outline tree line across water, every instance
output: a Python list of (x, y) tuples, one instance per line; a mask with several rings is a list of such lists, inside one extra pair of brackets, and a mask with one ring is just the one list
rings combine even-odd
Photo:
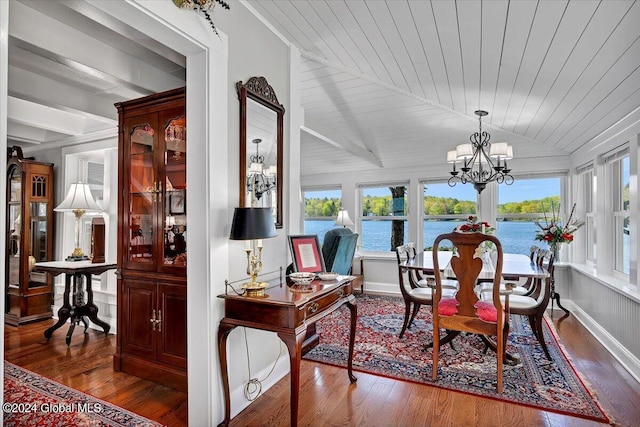
[[(423, 207), (425, 215), (432, 215), (436, 216), (458, 214), (476, 214), (476, 203), (472, 201), (453, 198), (429, 196), (424, 197)], [(498, 206), (498, 214), (523, 214), (550, 213), (552, 204), (557, 208), (560, 202), (560, 196), (552, 196), (539, 199), (505, 203)], [(394, 206), (400, 216), (406, 212), (406, 197), (394, 203), (392, 196), (363, 196), (363, 216), (389, 216), (394, 215)], [(323, 198), (305, 198), (305, 218), (309, 219), (329, 217), (335, 217), (342, 206), (340, 198)]]

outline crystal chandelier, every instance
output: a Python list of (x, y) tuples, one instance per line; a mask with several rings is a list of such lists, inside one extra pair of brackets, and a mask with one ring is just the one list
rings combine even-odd
[[(479, 131), (470, 136), (470, 143), (458, 145), (456, 149), (447, 153), (447, 162), (453, 165), (448, 182), (449, 186), (453, 187), (459, 182), (464, 184), (472, 182), (477, 192), (481, 193), (489, 182), (495, 181), (499, 184), (505, 183), (510, 186), (515, 180), (510, 174), (511, 170), (507, 165), (507, 160), (513, 159), (513, 151), (512, 146), (505, 142), (490, 143), (490, 133), (482, 131), (482, 117), (488, 115), (487, 111), (476, 109), (475, 113), (479, 118)], [(459, 162), (460, 170), (455, 169)]]
[(275, 166), (271, 166), (265, 171), (264, 156), (259, 154), (259, 144), (263, 141), (260, 139), (255, 139), (252, 141), (256, 146), (256, 154), (250, 156), (250, 162), (251, 162), (247, 179), (247, 191), (253, 193), (256, 199), (259, 201), (264, 193), (270, 194), (272, 189), (276, 186), (276, 173)]

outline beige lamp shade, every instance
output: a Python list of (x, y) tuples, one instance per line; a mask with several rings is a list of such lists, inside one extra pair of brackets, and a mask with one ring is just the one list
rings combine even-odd
[(66, 197), (54, 210), (60, 212), (81, 210), (86, 212), (89, 211), (95, 211), (102, 212), (102, 210), (92, 197), (90, 190), (89, 185), (81, 182), (76, 183), (72, 183)]
[(335, 225), (339, 225), (344, 227), (349, 226), (354, 226), (353, 222), (350, 218), (347, 210), (343, 209), (341, 209), (338, 213), (336, 220)]

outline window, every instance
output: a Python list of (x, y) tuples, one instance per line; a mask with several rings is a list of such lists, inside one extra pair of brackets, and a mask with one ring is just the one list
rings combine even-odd
[[(97, 204), (104, 210), (105, 208), (103, 203), (104, 199), (104, 164), (91, 161), (87, 161), (86, 164), (86, 181), (89, 185), (93, 197)], [(104, 216), (103, 212), (86, 212), (81, 218), (81, 246), (84, 253), (88, 255), (91, 253), (91, 224), (94, 216)]]
[(539, 228), (534, 222), (539, 221), (544, 227), (551, 211), (552, 203), (557, 211), (559, 205), (561, 212), (566, 212), (566, 207), (560, 205), (561, 177), (546, 177), (544, 178), (516, 179), (512, 185), (499, 185), (498, 190), (498, 213), (496, 225), (496, 235), (501, 241), (504, 252), (514, 253), (529, 254), (531, 245), (545, 247), (545, 243), (534, 239)]
[(630, 247), (629, 224), (629, 161), (628, 150), (626, 149), (606, 158), (604, 162), (609, 164), (609, 168), (611, 175), (611, 204), (614, 218), (613, 227), (613, 243), (614, 253), (613, 265), (615, 271), (628, 276), (630, 271)]
[(591, 165), (578, 171), (580, 178), (580, 184), (584, 203), (585, 221), (585, 243), (585, 256), (587, 261), (595, 262), (596, 244), (595, 216), (593, 199), (594, 179), (594, 175), (593, 166)]
[(477, 191), (470, 185), (457, 185), (451, 188), (446, 182), (440, 183), (425, 183), (423, 187), (423, 248), (431, 248), (437, 236), (443, 233), (451, 232), (454, 228), (467, 220), (470, 215), (476, 215), (477, 211)]
[(361, 188), (361, 219), (362, 247), (363, 251), (371, 251), (386, 252), (395, 250), (395, 247), (407, 243), (406, 238), (408, 234), (407, 213), (407, 186), (403, 184), (392, 184), (387, 186), (367, 187)]
[(325, 189), (323, 190), (314, 190), (304, 191), (304, 199), (305, 203), (304, 214), (304, 234), (312, 235), (317, 234), (321, 244), (322, 244), (325, 233), (335, 227), (335, 222), (337, 214), (342, 206), (342, 193), (340, 189)]

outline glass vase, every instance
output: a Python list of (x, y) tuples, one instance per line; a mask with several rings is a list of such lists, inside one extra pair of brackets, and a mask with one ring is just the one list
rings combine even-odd
[(555, 262), (559, 262), (561, 261), (560, 256), (561, 258), (561, 247), (562, 243), (558, 242), (554, 243), (549, 243), (549, 250), (554, 254), (554, 258)]

